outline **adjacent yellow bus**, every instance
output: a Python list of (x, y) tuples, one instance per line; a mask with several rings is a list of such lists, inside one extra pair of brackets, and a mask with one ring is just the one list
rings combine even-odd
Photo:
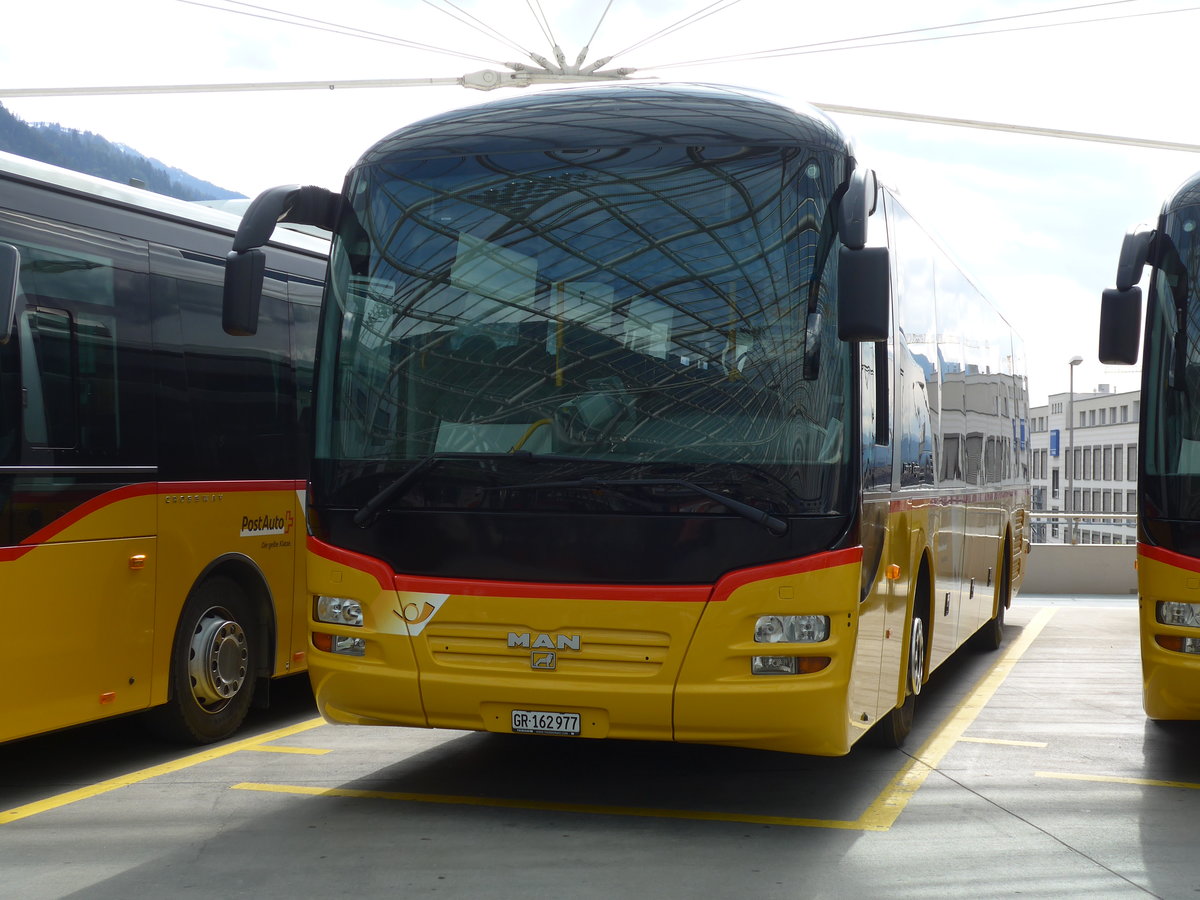
[(169, 736), (202, 743), (224, 738), (243, 722), (259, 681), (305, 669), (308, 632), (303, 576), (303, 512), (312, 363), (328, 241), (284, 231), (268, 248), (260, 334), (253, 340), (233, 340), (221, 329), (222, 262), (239, 220), (224, 213), (0, 153), (0, 610), (11, 635), (0, 652), (0, 678), (6, 686), (0, 719), (0, 742), (151, 708), (150, 721)]
[(323, 225), (334, 231), (318, 346), (315, 455), (308, 498), (309, 670), (320, 710), (332, 722), (720, 744), (839, 756), (869, 731), (896, 745), (909, 733), (916, 697), (932, 672), (971, 637), (994, 648), (1025, 566), (1029, 483), (1023, 348), (1010, 326), (873, 173), (859, 164), (847, 138), (824, 114), (745, 91), (681, 85), (610, 85), (550, 91), (443, 114), (396, 131), (369, 150), (349, 174), (343, 194), (286, 186), (260, 196), (245, 217), (226, 275), (227, 320), (236, 331), (253, 331), (256, 251), (279, 219)]
[[(1197, 172), (1165, 202), (1155, 228), (1143, 227), (1127, 234), (1121, 249), (1116, 287), (1103, 293), (1099, 359), (1108, 364), (1136, 364), (1140, 339), (1144, 341), (1138, 470), (1138, 567), (1140, 636), (1144, 708), (1148, 717), (1158, 720), (1200, 720), (1200, 286), (1200, 176)], [(1141, 334), (1142, 291), (1139, 285), (1148, 263), (1150, 268), (1144, 339)]]

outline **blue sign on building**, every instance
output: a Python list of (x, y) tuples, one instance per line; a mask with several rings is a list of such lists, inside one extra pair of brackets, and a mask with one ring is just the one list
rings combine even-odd
[(1060, 454), (1060, 429), (1050, 429), (1050, 457), (1058, 457)]

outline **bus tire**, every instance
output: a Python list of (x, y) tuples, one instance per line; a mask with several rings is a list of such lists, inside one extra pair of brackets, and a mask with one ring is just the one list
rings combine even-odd
[(988, 620), (975, 636), (975, 645), (979, 650), (989, 652), (998, 650), (1003, 645), (1005, 611), (1010, 601), (1010, 589), (1011, 581), (1009, 555), (1006, 550), (1001, 572), (1001, 580), (998, 586), (996, 615)]
[(927, 639), (924, 618), (915, 610), (910, 625), (906, 673), (906, 688), (904, 701), (881, 718), (874, 728), (875, 739), (880, 746), (895, 749), (903, 745), (913, 726), (917, 698), (924, 682), (927, 656)]
[(189, 743), (209, 743), (223, 739), (234, 733), (244, 721), (253, 699), (258, 664), (256, 624), (249, 601), (237, 583), (225, 576), (215, 576), (206, 580), (194, 589), (182, 611), (172, 650), (168, 704), (151, 712), (151, 727), (166, 739)]

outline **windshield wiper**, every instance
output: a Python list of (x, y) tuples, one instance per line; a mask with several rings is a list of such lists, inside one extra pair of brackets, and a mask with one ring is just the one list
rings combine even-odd
[(447, 452), (434, 453), (420, 459), (405, 472), (383, 487), (355, 512), (352, 520), (355, 525), (362, 528), (368, 527), (385, 504), (418, 481), (420, 477), (440, 463), (447, 460), (510, 459), (531, 460), (535, 455), (529, 451), (516, 450), (511, 452), (495, 453), (483, 453)]
[(690, 481), (676, 478), (628, 479), (618, 479), (586, 476), (575, 480), (552, 482), (536, 482), (492, 488), (496, 490), (549, 489), (556, 488), (593, 488), (661, 486), (678, 486), (699, 494), (720, 504), (730, 511), (764, 527), (774, 535), (783, 535), (788, 529), (787, 522), (757, 507), (721, 494)]

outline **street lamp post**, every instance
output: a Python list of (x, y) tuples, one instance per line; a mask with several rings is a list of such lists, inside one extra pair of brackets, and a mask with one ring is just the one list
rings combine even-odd
[[(1068, 427), (1068, 446), (1066, 466), (1066, 474), (1067, 490), (1064, 507), (1069, 513), (1075, 514), (1073, 498), (1074, 450), (1073, 432), (1074, 426), (1074, 413), (1073, 409), (1074, 393), (1073, 383), (1075, 367), (1082, 363), (1082, 357), (1074, 356), (1069, 361), (1069, 374)], [(1068, 519), (1069, 544), (1076, 545), (1076, 523), (1073, 517)]]

